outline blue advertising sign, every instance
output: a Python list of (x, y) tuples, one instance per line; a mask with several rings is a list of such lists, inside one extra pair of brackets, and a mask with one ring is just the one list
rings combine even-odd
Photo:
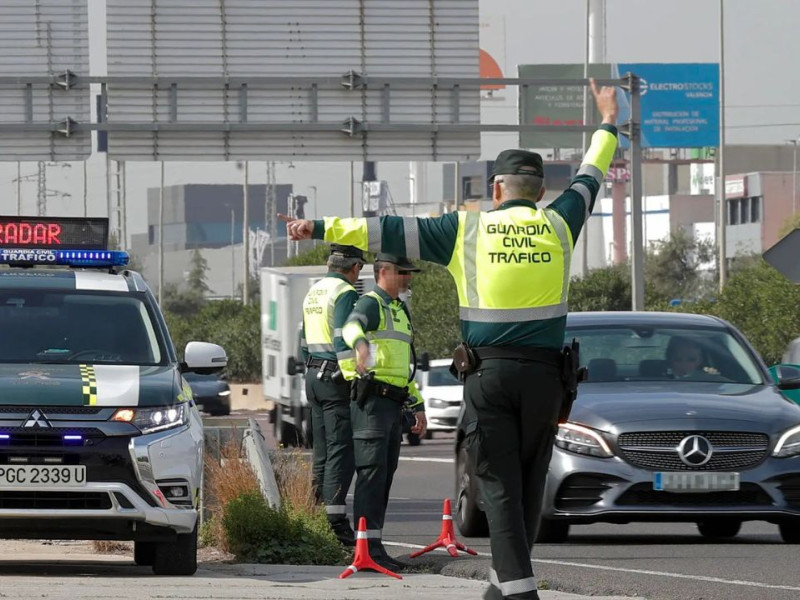
[[(620, 63), (590, 65), (590, 76), (602, 78), (620, 78), (630, 71), (642, 79), (641, 97), (642, 117), (642, 147), (666, 147), (671, 148), (716, 147), (719, 143), (719, 69), (716, 63)], [(581, 143), (581, 135), (559, 132), (559, 125), (582, 124), (583, 88), (572, 86), (538, 86), (530, 85), (520, 89), (520, 124), (552, 125), (552, 132), (521, 132), (520, 147), (541, 148), (548, 147), (579, 148)], [(519, 65), (519, 76), (523, 78), (582, 78), (584, 65), (572, 64)], [(620, 105), (619, 124), (625, 123), (630, 117), (630, 97), (620, 89), (618, 96)], [(620, 136), (621, 147), (628, 147), (627, 137)]]
[[(719, 145), (719, 65), (711, 63), (665, 64), (653, 63), (620, 63), (611, 67), (618, 71), (611, 76), (622, 76), (629, 71), (641, 77), (642, 147), (715, 147)], [(627, 96), (620, 112), (620, 122), (629, 119), (629, 105)]]

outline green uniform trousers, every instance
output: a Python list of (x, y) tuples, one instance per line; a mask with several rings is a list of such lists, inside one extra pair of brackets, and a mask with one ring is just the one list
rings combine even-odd
[(353, 504), (354, 525), (358, 525), (360, 517), (366, 517), (367, 533), (372, 558), (388, 555), (382, 544), (382, 531), (394, 474), (398, 465), (401, 444), (402, 406), (399, 402), (384, 397), (370, 396), (361, 409), (355, 401), (351, 405), (351, 413), (355, 458), (356, 480)]
[(319, 372), (318, 368), (309, 368), (306, 375), (306, 395), (311, 408), (311, 420), (313, 435), (313, 455), (312, 478), (315, 495), (324, 503), (329, 522), (336, 523), (347, 520), (346, 499), (354, 474), (354, 458), (352, 432), (350, 420), (350, 383), (337, 384), (332, 382), (328, 374), (322, 379), (316, 378)]
[(468, 458), (472, 463), (489, 525), (492, 556), (491, 584), (483, 598), (492, 600), (504, 598), (518, 600), (539, 599), (530, 559), (542, 506), (542, 497), (564, 392), (559, 367), (529, 360), (503, 359), (486, 359), (481, 362), (478, 370), (467, 377), (465, 384), (465, 427)]

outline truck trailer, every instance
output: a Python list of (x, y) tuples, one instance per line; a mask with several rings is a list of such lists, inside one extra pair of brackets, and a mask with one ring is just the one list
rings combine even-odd
[[(315, 266), (263, 267), (260, 274), (261, 302), (262, 386), (265, 400), (273, 403), (271, 418), (276, 440), (284, 446), (311, 445), (310, 411), (306, 398), (300, 346), (300, 333), (302, 321), (302, 306), (304, 298), (311, 286), (325, 276), (328, 267), (322, 265)], [(359, 294), (369, 291), (375, 284), (372, 265), (365, 265), (355, 286)]]

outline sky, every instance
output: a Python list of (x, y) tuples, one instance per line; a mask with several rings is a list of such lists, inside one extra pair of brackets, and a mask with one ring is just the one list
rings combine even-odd
[[(727, 142), (731, 144), (781, 144), (800, 135), (800, 77), (796, 77), (800, 43), (797, 26), (800, 21), (800, 0), (725, 0), (725, 61)], [(606, 31), (606, 60), (610, 62), (715, 62), (719, 60), (719, 0), (607, 0)], [(583, 63), (586, 0), (480, 0), (481, 44), (497, 58), (507, 77), (515, 77), (517, 64)], [(349, 213), (349, 163), (284, 163), (277, 164), (278, 183), (294, 183), (296, 193), (312, 194), (311, 187), (317, 187), (317, 215)], [(81, 215), (84, 201), (82, 166), (74, 162), (71, 167), (48, 168), (48, 188), (70, 196), (53, 195), (48, 204), (49, 214)], [(127, 167), (128, 233), (144, 233), (147, 227), (145, 207), (147, 188), (158, 186), (159, 170), (157, 164), (131, 163)], [(232, 163), (169, 163), (166, 168), (165, 185), (185, 183), (242, 183), (242, 172)], [(94, 215), (106, 215), (105, 158), (97, 155), (88, 162), (87, 212)], [(103, 46), (104, 0), (89, 0), (90, 15), (92, 75), (104, 75), (104, 62), (96, 51)], [(397, 203), (409, 201), (408, 163), (378, 163), (378, 177), (388, 181), (390, 190)], [(516, 90), (482, 104), (483, 122), (512, 123), (516, 118)], [(0, 214), (16, 214), (16, 163), (0, 163)], [(503, 148), (517, 146), (515, 134), (483, 134), (482, 159), (491, 159)], [(427, 163), (428, 197), (438, 199), (441, 195), (441, 165)], [(36, 177), (22, 184), (23, 213), (35, 215)], [(251, 183), (265, 182), (263, 164), (251, 164)], [(36, 174), (36, 163), (23, 163), (23, 176)], [(360, 164), (356, 164), (356, 180), (360, 180)], [(316, 208), (310, 205), (307, 210), (310, 216)]]

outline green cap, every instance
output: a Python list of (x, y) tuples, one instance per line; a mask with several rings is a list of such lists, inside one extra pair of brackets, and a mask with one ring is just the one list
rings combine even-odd
[(353, 246), (337, 244), (330, 244), (330, 255), (339, 255), (348, 258), (355, 258), (365, 262), (364, 255), (362, 250)]
[(378, 253), (375, 258), (375, 262), (387, 262), (396, 265), (398, 269), (415, 272), (419, 272), (421, 270), (413, 264), (407, 257), (386, 253)]
[(544, 178), (544, 170), (542, 157), (538, 153), (517, 149), (502, 150), (494, 162), (490, 179), (490, 184), (497, 175), (509, 174), (514, 175), (530, 175)]

